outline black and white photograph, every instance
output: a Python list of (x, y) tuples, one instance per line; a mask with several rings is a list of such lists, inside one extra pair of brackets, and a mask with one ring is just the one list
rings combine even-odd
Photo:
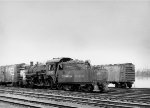
[(0, 0), (0, 108), (79, 108), (150, 108), (150, 0)]

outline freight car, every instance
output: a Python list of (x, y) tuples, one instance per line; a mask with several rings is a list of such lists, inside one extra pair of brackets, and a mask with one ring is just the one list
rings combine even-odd
[(125, 63), (123, 64), (117, 64), (111, 65), (113, 64), (107, 65), (98, 65), (99, 68), (103, 68), (107, 70), (108, 72), (108, 83), (116, 84), (115, 85), (115, 87), (120, 88), (124, 88), (128, 87), (131, 88), (133, 83), (134, 83), (135, 79), (135, 66), (131, 63)]
[(0, 84), (3, 85), (10, 85), (10, 84), (15, 86), (19, 85), (20, 79), (20, 71), (23, 70), (24, 70), (24, 65), (25, 65), (23, 62), (22, 64), (8, 65), (4, 66), (0, 66)]
[(107, 88), (107, 74), (106, 69), (102, 69), (94, 68), (87, 62), (80, 61), (78, 60), (74, 60), (70, 58), (56, 58), (46, 62), (46, 64), (38, 64), (32, 65), (32, 63), (31, 62), (31, 66), (27, 66), (26, 69), (26, 83), (25, 85), (32, 87), (36, 86), (47, 87), (53, 89), (73, 90), (91, 91), (96, 90), (105, 91)]

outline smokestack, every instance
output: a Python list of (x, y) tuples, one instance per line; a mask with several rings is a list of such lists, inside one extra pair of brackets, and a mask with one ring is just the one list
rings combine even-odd
[(30, 64), (30, 66), (33, 66), (33, 61), (31, 61)]

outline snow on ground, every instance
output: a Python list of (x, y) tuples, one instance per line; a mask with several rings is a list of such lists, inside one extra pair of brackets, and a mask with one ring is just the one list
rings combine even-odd
[[(131, 86), (134, 88), (150, 88), (150, 78), (135, 78), (135, 81), (133, 85)], [(109, 84), (108, 87), (115, 87), (115, 85), (113, 84)]]

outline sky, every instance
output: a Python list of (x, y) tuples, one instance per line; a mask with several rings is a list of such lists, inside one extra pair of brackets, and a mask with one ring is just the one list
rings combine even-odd
[(129, 1), (129, 0), (69, 0), (27, 0), (0, 0), (0, 65), (5, 65), (21, 63), (28, 63), (31, 61), (45, 61), (53, 58), (62, 57), (70, 57), (74, 59), (85, 60), (90, 60), (92, 65), (106, 64), (129, 63), (134, 63), (136, 68), (150, 68), (150, 5), (150, 1), (134, 0)]

